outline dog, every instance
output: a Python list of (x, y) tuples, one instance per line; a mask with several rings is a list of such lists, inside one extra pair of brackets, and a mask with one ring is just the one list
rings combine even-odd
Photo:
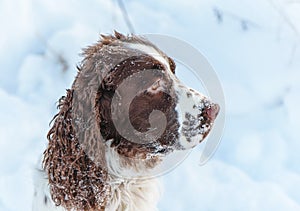
[(176, 66), (174, 60), (168, 56), (148, 40), (141, 36), (132, 35), (128, 36), (116, 32), (112, 35), (101, 35), (100, 41), (93, 45), (86, 48), (83, 53), (84, 59), (78, 67), (78, 73), (71, 88), (67, 92), (59, 101), (59, 112), (53, 117), (52, 126), (47, 136), (49, 143), (43, 155), (42, 168), (36, 173), (33, 211), (52, 210), (90, 210), (147, 211), (157, 210), (156, 206), (159, 198), (160, 193), (155, 175), (159, 174), (163, 165), (166, 160), (173, 160), (172, 156), (178, 152), (187, 151), (202, 142), (209, 133), (219, 112), (219, 106), (207, 97), (181, 83), (175, 74)]

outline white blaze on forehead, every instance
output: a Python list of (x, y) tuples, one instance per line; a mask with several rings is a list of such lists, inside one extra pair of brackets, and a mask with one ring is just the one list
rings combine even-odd
[(128, 47), (130, 48), (139, 50), (151, 56), (155, 59), (157, 60), (167, 68), (167, 70), (171, 71), (170, 68), (169, 61), (165, 59), (165, 57), (153, 47), (149, 45), (138, 43), (128, 43)]
[(153, 47), (154, 46), (144, 44), (136, 43), (128, 43), (128, 47), (139, 50), (151, 56), (165, 66), (167, 71), (168, 72), (170, 77), (173, 81), (175, 83), (181, 84), (177, 77), (173, 73), (171, 70), (169, 60), (168, 61), (164, 55), (163, 55)]

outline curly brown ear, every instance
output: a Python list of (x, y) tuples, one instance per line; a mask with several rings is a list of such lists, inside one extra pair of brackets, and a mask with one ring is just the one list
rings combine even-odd
[(105, 183), (107, 176), (105, 172), (90, 159), (82, 148), (74, 133), (74, 128), (72, 124), (72, 106), (73, 90), (67, 90), (67, 95), (61, 98), (58, 106), (59, 112), (55, 116), (53, 120), (53, 124), (47, 136), (49, 143), (47, 148), (44, 153), (43, 168), (47, 172), (49, 181), (51, 196), (56, 205), (61, 205), (67, 209), (75, 208), (78, 210), (87, 210), (102, 209), (106, 205), (99, 201), (107, 196), (98, 190), (106, 190), (106, 183)]

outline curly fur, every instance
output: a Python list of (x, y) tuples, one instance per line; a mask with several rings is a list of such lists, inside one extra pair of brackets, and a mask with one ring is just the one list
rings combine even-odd
[(66, 208), (70, 209), (75, 207), (79, 210), (91, 210), (97, 207), (101, 209), (104, 209), (106, 201), (110, 194), (110, 187), (107, 183), (107, 173), (101, 167), (96, 165), (87, 155), (74, 135), (74, 129), (71, 123), (72, 103), (72, 90), (67, 90), (67, 96), (61, 98), (58, 107), (60, 110), (58, 114), (54, 117), (54, 123), (47, 136), (49, 141), (48, 147), (44, 153), (44, 168), (47, 172), (49, 176), (50, 191), (52, 194), (52, 199), (56, 205), (61, 205)]

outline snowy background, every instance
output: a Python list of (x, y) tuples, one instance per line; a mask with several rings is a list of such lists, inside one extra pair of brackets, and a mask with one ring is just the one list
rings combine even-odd
[[(135, 30), (138, 34), (149, 33), (158, 33), (174, 36), (190, 43), (202, 52), (214, 67), (223, 85), (227, 104), (226, 125), (221, 144), (214, 157), (204, 166), (198, 166), (200, 147), (196, 148), (182, 165), (162, 178), (164, 185), (164, 193), (159, 205), (161, 211), (207, 210), (300, 210), (300, 141), (298, 137), (300, 126), (300, 33), (300, 0), (251, 0), (235, 1), (231, 0), (201, 1), (194, 0), (188, 1), (171, 0), (157, 1), (143, 0), (145, 1), (127, 0), (126, 7)], [(124, 33), (129, 33), (116, 0), (0, 0), (0, 109), (0, 211), (30, 211), (33, 192), (32, 173), (36, 163), (47, 142), (45, 136), (49, 128), (48, 124), (55, 113), (57, 100), (70, 87), (76, 73), (76, 65), (82, 59), (79, 55), (82, 48), (97, 41), (100, 33), (110, 33), (115, 29)]]

